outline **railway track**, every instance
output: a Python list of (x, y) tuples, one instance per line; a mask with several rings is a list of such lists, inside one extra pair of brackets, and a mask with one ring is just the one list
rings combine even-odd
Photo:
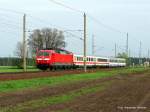
[[(65, 70), (49, 71), (44, 71), (28, 72), (20, 72), (4, 73), (0, 73), (0, 81), (16, 80), (25, 79), (30, 79), (34, 78), (47, 77), (60, 76), (68, 74), (68, 75), (73, 74), (77, 74), (84, 73), (84, 71), (80, 69), (76, 69), (72, 70)], [(102, 70), (106, 70), (107, 71), (112, 69), (100, 68), (102, 69), (89, 69), (88, 68), (87, 73), (90, 73)]]

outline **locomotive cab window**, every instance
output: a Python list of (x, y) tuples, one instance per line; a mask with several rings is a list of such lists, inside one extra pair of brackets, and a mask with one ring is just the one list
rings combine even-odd
[(47, 52), (40, 52), (39, 51), (38, 56), (49, 56), (49, 53)]
[(49, 56), (49, 53), (47, 52), (43, 52), (44, 57), (45, 56)]
[(55, 50), (56, 53), (63, 54), (70, 54), (70, 52), (63, 50), (57, 49), (59, 50)]

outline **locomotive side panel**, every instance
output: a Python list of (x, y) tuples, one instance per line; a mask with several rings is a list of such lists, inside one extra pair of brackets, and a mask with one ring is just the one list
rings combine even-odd
[(69, 54), (65, 54), (53, 53), (52, 56), (52, 64), (55, 65), (73, 65), (73, 55)]

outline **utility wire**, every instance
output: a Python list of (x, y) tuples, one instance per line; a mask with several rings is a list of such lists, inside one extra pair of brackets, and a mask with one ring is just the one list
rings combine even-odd
[(42, 24), (48, 25), (48, 24), (55, 27), (56, 28), (58, 28), (62, 31), (69, 34), (73, 37), (75, 37), (81, 40), (82, 40), (82, 38), (70, 32), (72, 32), (72, 31), (68, 29), (62, 28), (62, 27), (51, 24), (50, 23), (43, 20), (39, 18), (31, 16), (31, 15), (28, 16), (39, 22)]
[[(48, 22), (46, 22), (43, 20), (39, 18), (32, 16), (29, 14), (27, 14), (28, 16), (34, 19), (35, 20), (33, 21), (38, 20), (38, 24), (39, 22), (46, 25), (50, 24), (49, 25), (50, 25), (60, 29), (64, 32), (67, 33), (73, 37), (75, 37), (79, 39), (80, 40), (84, 40), (82, 38), (72, 33), (70, 33), (72, 32), (67, 29), (65, 29), (61, 27), (59, 27), (55, 25), (53, 25)], [(24, 14), (24, 12), (17, 11), (9, 9), (6, 9), (0, 8), (0, 11), (4, 11), (14, 13), (20, 14)], [(2, 23), (5, 25), (7, 25), (12, 26), (16, 28), (21, 28), (19, 26), (7, 23)], [(70, 8), (70, 9), (81, 13), (81, 11), (75, 9), (68, 6), (66, 6), (66, 8)], [(53, 0), (50, 0), (60, 5), (64, 5)]]
[[(110, 26), (105, 24), (101, 22), (97, 19), (89, 14), (88, 13), (88, 17), (93, 20), (97, 23), (105, 27), (106, 28), (116, 32), (122, 33), (126, 33), (127, 32), (123, 32)], [(83, 14), (84, 12), (80, 10), (73, 8), (63, 3), (59, 2), (58, 2), (55, 0), (48, 0), (56, 4), (69, 9), (73, 11), (79, 12)]]
[(69, 6), (63, 3), (59, 2), (55, 0), (49, 0), (49, 1), (61, 6), (71, 10), (77, 12), (81, 14), (85, 13), (84, 12), (80, 10)]
[(89, 14), (87, 14), (88, 17), (95, 22), (100, 25), (110, 30), (120, 33), (126, 34), (126, 32), (123, 32), (109, 25), (107, 25), (101, 22), (96, 18)]
[[(13, 34), (13, 37), (19, 37), (19, 33), (18, 35), (16, 35), (11, 31), (7, 29), (8, 30), (4, 29), (0, 29), (0, 31), (3, 32), (11, 34), (11, 37)], [(1, 34), (2, 34), (3, 33), (1, 33)], [(3, 36), (4, 36), (4, 35), (3, 34)], [(2, 36), (1, 35), (1, 37), (2, 37)], [(9, 37), (10, 37), (10, 36), (9, 35)]]
[(8, 22), (9, 23), (3, 22), (5, 21), (0, 21), (0, 24), (14, 28), (20, 29), (22, 28), (18, 25), (13, 24)]
[(73, 37), (74, 37), (83, 41), (83, 38), (80, 37), (67, 31), (62, 31), (72, 36)]
[[(20, 22), (15, 20), (11, 20), (13, 19), (8, 15), (2, 15), (2, 13), (0, 17), (1, 19), (2, 20), (6, 20), (11, 23), (20, 24)], [(18, 20), (20, 20), (19, 17)], [(14, 19), (16, 19), (15, 17)], [(3, 18), (1, 18), (1, 17), (2, 17)]]
[(0, 8), (0, 11), (10, 12), (18, 14), (24, 14), (24, 12), (12, 10), (13, 9), (8, 9)]

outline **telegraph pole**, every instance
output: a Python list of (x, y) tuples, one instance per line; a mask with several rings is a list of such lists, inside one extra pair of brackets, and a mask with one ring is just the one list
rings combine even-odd
[(92, 35), (92, 54), (94, 57), (95, 53), (95, 44), (94, 35)]
[(87, 70), (86, 61), (87, 61), (86, 56), (86, 14), (84, 12), (84, 72), (88, 71)]
[(127, 32), (127, 36), (126, 45), (126, 53), (128, 57), (128, 34)]
[(149, 59), (150, 51), (148, 48), (148, 55), (147, 60), (149, 63)]
[(128, 60), (129, 58), (129, 67), (131, 64), (131, 50), (129, 48)]
[(117, 57), (117, 46), (115, 42), (115, 57)]
[(23, 67), (25, 73), (26, 70), (26, 14), (24, 14), (23, 19)]
[(142, 52), (141, 54), (142, 50), (142, 44), (140, 40), (140, 44), (139, 55), (139, 65), (141, 65), (141, 56)]

